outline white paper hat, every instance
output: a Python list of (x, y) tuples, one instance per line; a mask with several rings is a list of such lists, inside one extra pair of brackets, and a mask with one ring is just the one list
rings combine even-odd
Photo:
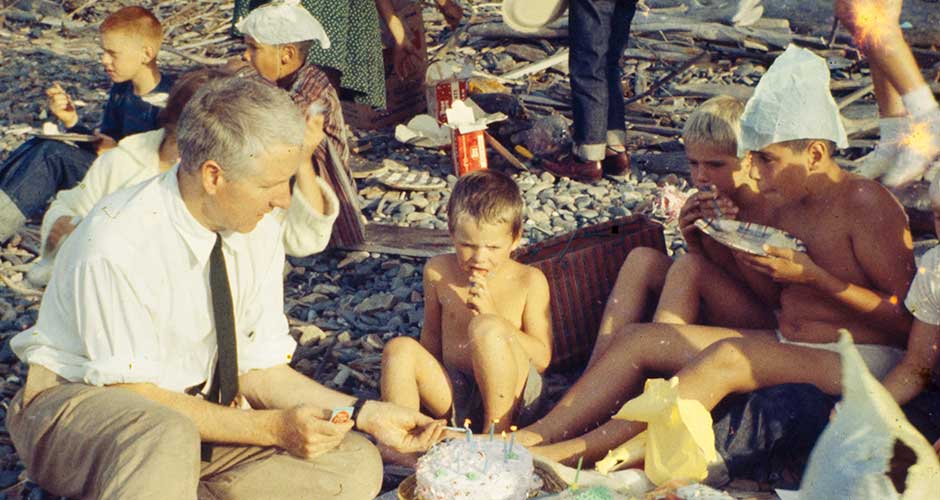
[(830, 74), (827, 62), (809, 50), (790, 45), (774, 62), (760, 80), (752, 97), (747, 103), (741, 119), (741, 139), (738, 144), (738, 154), (743, 157), (746, 152), (762, 149), (769, 145), (786, 141), (805, 139), (831, 140), (840, 148), (848, 147), (848, 139), (836, 104), (830, 92)]
[(236, 23), (236, 28), (244, 34), (250, 36), (260, 43), (268, 45), (275, 45), (312, 40), (318, 40), (324, 49), (328, 49), (331, 45), (328, 37), (320, 22), (299, 4), (299, 0), (283, 0), (273, 2), (254, 9), (246, 16)]

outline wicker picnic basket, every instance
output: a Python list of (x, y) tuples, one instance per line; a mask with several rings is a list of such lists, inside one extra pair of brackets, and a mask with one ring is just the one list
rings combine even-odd
[(666, 251), (662, 225), (640, 215), (619, 218), (605, 223), (579, 229), (517, 250), (514, 256), (516, 260), (538, 267), (546, 276), (550, 286), (554, 341), (554, 350), (551, 368), (560, 372), (583, 367), (591, 352), (606, 302), (627, 254), (634, 248), (644, 246)]

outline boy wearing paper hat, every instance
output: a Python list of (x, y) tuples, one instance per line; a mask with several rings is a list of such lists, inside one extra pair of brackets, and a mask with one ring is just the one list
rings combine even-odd
[(287, 91), (293, 100), (307, 115), (307, 137), (305, 145), (312, 160), (312, 166), (298, 170), (296, 184), (304, 193), (315, 193), (319, 191), (317, 172), (337, 195), (339, 207), (328, 207), (324, 197), (308, 196), (317, 212), (329, 214), (339, 213), (333, 228), (331, 246), (347, 246), (363, 243), (364, 231), (356, 190), (349, 166), (349, 150), (345, 135), (345, 126), (340, 101), (326, 74), (314, 65), (307, 63), (306, 56), (312, 43), (319, 42), (323, 48), (330, 48), (330, 41), (320, 23), (295, 0), (283, 0), (264, 5), (252, 11), (236, 25), (237, 29), (244, 34), (246, 49), (244, 57), (261, 78)]
[(900, 358), (912, 320), (902, 303), (913, 276), (912, 244), (904, 209), (881, 184), (841, 170), (831, 156), (835, 148), (847, 143), (836, 105), (829, 92), (829, 71), (824, 60), (805, 49), (791, 46), (774, 62), (760, 82), (742, 117), (741, 153), (746, 155), (760, 194), (775, 209), (770, 224), (802, 240), (809, 250), (805, 252), (764, 246), (765, 256), (733, 252), (736, 260), (753, 275), (770, 277), (779, 285), (778, 328), (774, 330), (748, 330), (679, 324), (630, 324), (545, 418), (516, 436), (525, 445), (542, 444), (534, 450), (550, 458), (567, 460), (580, 454), (596, 459), (641, 431), (641, 424), (613, 420), (575, 440), (573, 435), (607, 418), (641, 386), (646, 370), (674, 373), (678, 371), (681, 398), (698, 400), (709, 410), (731, 392), (750, 392), (761, 387), (786, 383), (810, 383), (831, 394), (840, 391), (837, 346), (839, 328), (851, 330), (873, 373), (882, 378)]

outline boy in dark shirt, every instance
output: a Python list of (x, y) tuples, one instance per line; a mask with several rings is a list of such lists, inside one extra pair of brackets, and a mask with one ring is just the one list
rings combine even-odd
[[(97, 135), (99, 139), (84, 149), (54, 140), (31, 139), (12, 152), (0, 169), (0, 242), (5, 241), (19, 229), (27, 218), (39, 215), (48, 201), (58, 190), (70, 188), (79, 182), (97, 155), (113, 146), (125, 136), (157, 129), (156, 117), (173, 81), (161, 76), (156, 64), (156, 57), (162, 42), (162, 28), (159, 21), (150, 11), (141, 7), (125, 7), (110, 15), (100, 26), (101, 62), (113, 83)], [(46, 91), (50, 112), (63, 123), (69, 132), (92, 133), (90, 129), (79, 124), (77, 110), (60, 84), (56, 83)]]

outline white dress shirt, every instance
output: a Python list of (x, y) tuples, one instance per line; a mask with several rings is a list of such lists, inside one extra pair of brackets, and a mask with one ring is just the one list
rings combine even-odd
[[(23, 362), (41, 365), (69, 380), (98, 386), (119, 383), (150, 383), (177, 392), (211, 379), (217, 350), (208, 278), (209, 256), (217, 236), (194, 219), (180, 196), (176, 168), (133, 187), (115, 192), (102, 200), (61, 247), (53, 275), (42, 300), (37, 325), (15, 336), (10, 345)], [(266, 215), (251, 233), (223, 233), (223, 247), (233, 300), (240, 372), (288, 363), (295, 346), (284, 313), (283, 288), (284, 242), (278, 213)], [(328, 237), (332, 218), (325, 219), (320, 232)]]
[[(160, 174), (159, 148), (164, 137), (164, 129), (127, 136), (114, 148), (104, 153), (93, 162), (81, 183), (70, 189), (58, 193), (44, 216), (41, 228), (41, 247), (44, 259), (54, 258), (55, 254), (46, 252), (46, 241), (53, 225), (61, 216), (83, 219), (101, 199), (117, 190), (137, 184)], [(339, 204), (334, 192), (322, 178), (317, 178), (325, 203), (325, 215), (315, 211), (298, 188), (294, 187), (290, 208), (286, 211), (281, 211), (280, 217), (285, 220), (283, 237), (287, 254), (300, 257), (309, 255), (322, 251), (328, 242), (333, 222), (338, 214)]]

